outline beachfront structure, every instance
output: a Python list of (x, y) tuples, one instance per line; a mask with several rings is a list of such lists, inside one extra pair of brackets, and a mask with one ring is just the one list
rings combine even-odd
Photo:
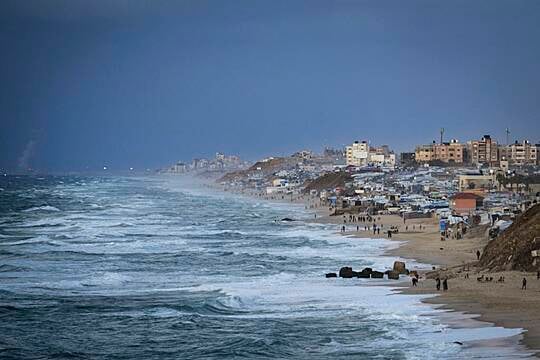
[(471, 163), (475, 165), (486, 165), (493, 166), (499, 161), (497, 142), (491, 139), (490, 135), (485, 135), (479, 140), (472, 140), (467, 143), (467, 148)]
[(346, 165), (360, 166), (364, 166), (368, 164), (369, 149), (369, 145), (367, 141), (356, 141), (351, 145), (346, 147)]
[(459, 215), (472, 215), (475, 211), (483, 206), (483, 197), (473, 193), (467, 192), (460, 192), (451, 197), (450, 202), (450, 208), (454, 214)]
[(464, 161), (465, 146), (454, 139), (449, 142), (443, 143), (437, 143), (433, 142), (432, 144), (417, 146), (415, 152), (415, 161), (422, 163), (427, 163), (435, 161), (439, 161), (445, 163), (449, 163), (462, 164)]

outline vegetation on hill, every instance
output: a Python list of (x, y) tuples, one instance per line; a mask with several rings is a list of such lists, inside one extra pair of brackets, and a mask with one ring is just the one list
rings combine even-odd
[(330, 173), (327, 173), (307, 183), (304, 191), (309, 192), (312, 190), (322, 191), (321, 190), (333, 189), (337, 187), (345, 188), (345, 183), (351, 181), (351, 177), (350, 174), (343, 172), (334, 172)]
[[(511, 226), (506, 229), (503, 233), (489, 243), (485, 248), (480, 260), (479, 264), (481, 268), (497, 271), (505, 270), (534, 271), (540, 270), (540, 264), (533, 265), (533, 258), (531, 253), (534, 249), (540, 251), (540, 204), (537, 204), (515, 219)], [(540, 262), (539, 258), (536, 262)]]

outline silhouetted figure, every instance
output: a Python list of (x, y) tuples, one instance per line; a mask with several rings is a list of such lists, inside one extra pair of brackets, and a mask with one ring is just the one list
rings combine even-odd
[(476, 253), (477, 259), (478, 261), (480, 257), (480, 252), (478, 249)]
[(448, 289), (448, 284), (447, 279), (446, 277), (443, 281), (443, 291), (447, 291)]
[(439, 277), (437, 277), (436, 280), (436, 287), (437, 291), (440, 291), (441, 285), (441, 281)]
[(540, 278), (540, 271), (537, 271), (537, 280), (539, 280)]
[(526, 278), (523, 278), (522, 283), (522, 288), (520, 289), (525, 290), (526, 290), (527, 285), (527, 281)]
[(417, 286), (418, 280), (416, 277), (413, 277), (412, 280), (412, 284), (415, 288)]

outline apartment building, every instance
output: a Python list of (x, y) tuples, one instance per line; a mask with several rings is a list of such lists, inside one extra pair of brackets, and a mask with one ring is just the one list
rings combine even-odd
[(497, 164), (499, 159), (498, 151), (497, 142), (491, 139), (490, 135), (485, 135), (479, 140), (468, 141), (467, 146), (471, 163), (476, 165), (480, 165), (485, 164), (491, 166)]
[(438, 144), (434, 142), (431, 144), (418, 146), (415, 151), (415, 158), (417, 162), (425, 163), (435, 161), (440, 161), (446, 163), (451, 163), (462, 164), (464, 161), (465, 146), (454, 139), (449, 142)]

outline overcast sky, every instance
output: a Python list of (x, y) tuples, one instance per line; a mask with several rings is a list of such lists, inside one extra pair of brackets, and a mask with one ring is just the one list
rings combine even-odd
[(318, 151), (325, 145), (340, 147), (355, 140), (369, 139), (373, 144), (388, 144), (398, 151), (414, 149), (414, 145), (438, 139), (439, 127), (446, 128), (446, 138), (471, 139), (487, 134), (505, 142), (504, 128), (510, 127), (512, 138), (540, 141), (540, 0), (366, 1), (235, 0), (231, 1), (43, 0), (1, 0), (0, 11), (0, 168), (11, 170), (28, 167), (53, 171), (94, 169), (106, 165), (113, 168), (154, 167), (194, 157), (211, 156), (217, 151), (236, 153), (250, 160), (272, 154), (287, 154), (306, 147)]

